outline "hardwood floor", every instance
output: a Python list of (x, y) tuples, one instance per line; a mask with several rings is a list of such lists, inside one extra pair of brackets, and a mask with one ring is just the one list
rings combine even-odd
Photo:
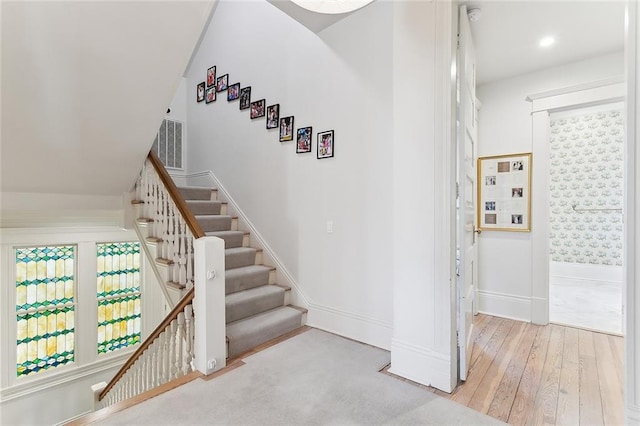
[(623, 398), (623, 337), (605, 334), (552, 324), (541, 326), (479, 314), (475, 318), (471, 364), (467, 381), (450, 394), (428, 388), (440, 396), (450, 399), (513, 425), (624, 425)]

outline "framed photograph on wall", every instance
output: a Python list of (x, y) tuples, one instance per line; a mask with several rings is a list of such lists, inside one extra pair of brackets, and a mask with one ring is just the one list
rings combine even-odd
[(228, 89), (228, 74), (226, 74), (221, 76), (216, 79), (216, 90), (217, 92), (221, 92)]
[(216, 100), (216, 92), (215, 87), (210, 87), (206, 89), (206, 103), (210, 103)]
[(280, 129), (279, 142), (293, 141), (294, 116), (287, 116), (289, 117), (284, 117), (280, 119)]
[(304, 153), (311, 152), (312, 127), (305, 127), (297, 129), (296, 148), (296, 153)]
[(275, 105), (268, 106), (266, 112), (266, 129), (273, 129), (278, 127), (279, 115), (279, 104), (273, 104)]
[(328, 131), (320, 132), (317, 135), (317, 158), (319, 159), (330, 158), (334, 156), (334, 133), (333, 129)]
[(205, 100), (205, 82), (202, 82), (197, 85), (197, 102), (201, 102)]
[(207, 71), (206, 88), (213, 87), (216, 85), (216, 66), (211, 66)]
[(242, 110), (250, 108), (251, 90), (251, 86), (247, 86), (249, 87), (245, 87), (240, 90), (240, 98), (239, 109)]
[(264, 99), (253, 102), (251, 102), (250, 107), (251, 108), (250, 113), (250, 118), (253, 119), (263, 117), (265, 116), (265, 105), (266, 101), (267, 100)]
[(531, 187), (532, 153), (522, 153), (478, 158), (477, 169), (477, 217), (478, 229), (484, 231), (488, 230), (520, 232), (531, 232)]
[(236, 84), (229, 85), (228, 89), (227, 98), (228, 101), (232, 101), (238, 99), (240, 95), (240, 83), (234, 83)]

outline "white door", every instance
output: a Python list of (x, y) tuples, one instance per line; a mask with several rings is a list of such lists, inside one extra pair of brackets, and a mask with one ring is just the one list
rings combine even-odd
[(457, 181), (458, 185), (457, 216), (458, 278), (457, 280), (458, 302), (458, 337), (459, 359), (459, 378), (466, 381), (472, 349), (471, 342), (477, 275), (476, 224), (476, 149), (477, 131), (475, 85), (475, 54), (465, 5), (459, 8), (459, 36), (457, 60), (457, 146), (458, 166)]

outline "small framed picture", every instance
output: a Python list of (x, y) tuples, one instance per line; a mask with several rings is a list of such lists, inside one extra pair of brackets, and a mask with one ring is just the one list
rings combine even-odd
[(304, 153), (311, 152), (312, 127), (305, 127), (297, 129), (296, 148), (296, 153)]
[(532, 219), (531, 200), (532, 153), (518, 153), (477, 158), (477, 197), (478, 201), (477, 210), (477, 226), (479, 230), (488, 231), (530, 232)]
[(206, 102), (207, 104), (212, 102), (216, 100), (216, 95), (215, 86), (214, 86), (206, 89)]
[(253, 102), (251, 102), (250, 107), (251, 109), (250, 114), (250, 118), (253, 119), (263, 117), (265, 116), (265, 105), (266, 101), (267, 100), (264, 99)]
[(251, 86), (245, 87), (240, 90), (240, 98), (239, 109), (242, 110), (250, 108), (251, 91), (251, 87), (249, 87)]
[(238, 99), (240, 94), (240, 83), (234, 83), (236, 84), (229, 85), (228, 90), (227, 96), (227, 100), (230, 101)]
[(294, 117), (290, 116), (288, 117), (284, 117), (280, 119), (280, 136), (279, 138), (280, 142), (292, 141), (293, 137)]
[(205, 82), (202, 82), (197, 85), (197, 102), (201, 102), (205, 100)]
[(279, 104), (273, 104), (275, 105), (268, 106), (267, 109), (266, 113), (267, 117), (266, 124), (266, 128), (269, 129), (277, 128), (278, 126), (279, 114)]
[(217, 78), (216, 83), (216, 90), (217, 92), (221, 92), (228, 89), (228, 73)]
[(320, 159), (329, 158), (334, 156), (334, 130), (328, 130), (330, 131), (319, 132), (317, 136), (317, 158)]
[(216, 84), (216, 66), (211, 66), (207, 71), (206, 87), (214, 87)]

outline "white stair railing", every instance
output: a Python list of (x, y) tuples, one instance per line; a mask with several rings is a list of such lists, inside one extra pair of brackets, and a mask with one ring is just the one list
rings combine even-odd
[(143, 207), (144, 220), (151, 221), (149, 228), (149, 236), (160, 240), (160, 255), (163, 262), (167, 264), (170, 269), (170, 277), (172, 282), (183, 288), (188, 289), (192, 288), (194, 283), (193, 268), (193, 239), (205, 236), (198, 223), (188, 210), (185, 203), (171, 179), (163, 168), (159, 169), (154, 162), (154, 158), (151, 154), (145, 162), (136, 189), (136, 194)]
[(128, 399), (190, 373), (194, 370), (193, 362), (194, 358), (194, 323), (193, 306), (194, 290), (192, 287), (162, 322), (141, 345), (106, 386), (98, 394), (98, 408), (105, 407)]
[(172, 180), (155, 154), (150, 152), (141, 172), (136, 188), (137, 204), (142, 206), (142, 216), (138, 220), (147, 224), (150, 236), (158, 246), (160, 262), (169, 266), (171, 280), (187, 291), (161, 323), (142, 343), (108, 384), (103, 383), (92, 386), (96, 409), (120, 402), (186, 375), (196, 370), (205, 375), (225, 366), (226, 360), (225, 315), (225, 281), (224, 272), (217, 275), (216, 271), (224, 271), (224, 241), (215, 237), (206, 237)]

